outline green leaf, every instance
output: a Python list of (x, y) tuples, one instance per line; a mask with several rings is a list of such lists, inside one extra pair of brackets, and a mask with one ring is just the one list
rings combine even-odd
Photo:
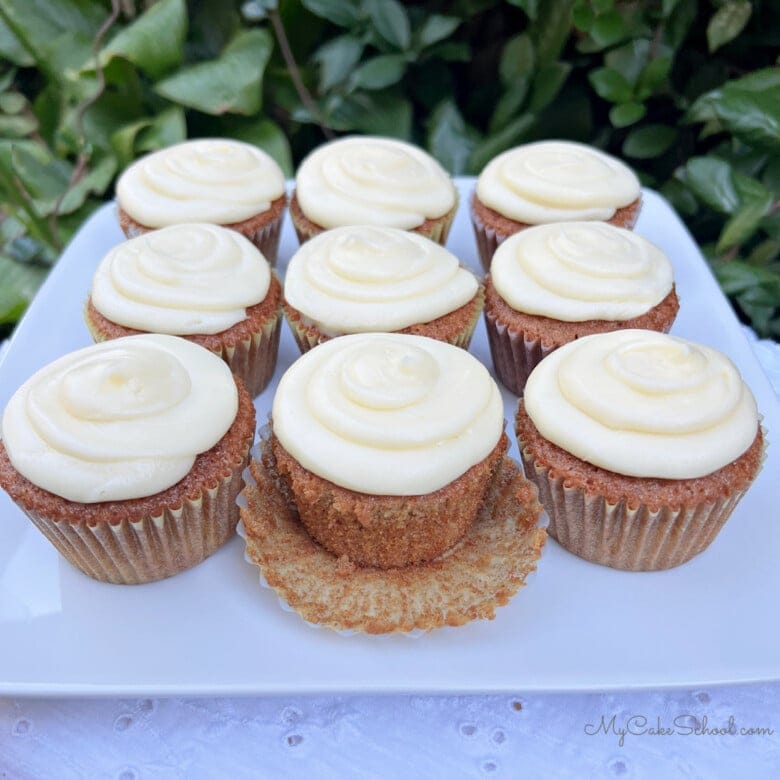
[(533, 80), (528, 110), (533, 113), (537, 113), (552, 102), (558, 95), (573, 67), (568, 63), (564, 62), (557, 62), (540, 67)]
[(472, 57), (471, 53), (471, 49), (468, 43), (456, 41), (445, 41), (428, 48), (422, 55), (425, 59), (438, 58), (446, 61), (457, 62), (470, 62)]
[(313, 61), (319, 64), (319, 86), (320, 92), (325, 92), (346, 79), (359, 61), (364, 47), (363, 43), (351, 35), (342, 35), (328, 41), (317, 50), (312, 56)]
[(635, 123), (644, 117), (646, 113), (646, 106), (642, 103), (632, 101), (616, 105), (610, 109), (609, 116), (611, 124), (617, 128), (625, 127)]
[(0, 137), (13, 138), (23, 138), (34, 132), (37, 128), (37, 122), (34, 117), (24, 116), (0, 116)]
[(384, 93), (378, 93), (371, 96), (366, 95), (364, 99), (365, 108), (355, 120), (354, 129), (369, 134), (390, 136), (404, 140), (410, 140), (412, 129), (412, 106), (409, 100), (401, 96)]
[(578, 0), (575, 5), (572, 12), (572, 18), (574, 26), (579, 30), (587, 33), (590, 29), (595, 19), (595, 13), (587, 0)]
[(588, 78), (596, 93), (601, 97), (614, 103), (622, 103), (631, 100), (632, 96), (632, 87), (622, 74), (617, 71), (607, 67), (601, 67), (594, 70), (588, 74)]
[(20, 318), (47, 275), (49, 270), (33, 263), (19, 263), (4, 255), (0, 255), (0, 277), (3, 281), (0, 285), (0, 324), (13, 324)]
[(530, 84), (530, 79), (527, 77), (523, 77), (516, 82), (514, 86), (507, 89), (499, 100), (489, 122), (489, 134), (494, 134), (500, 130), (515, 116), (522, 106)]
[(69, 164), (62, 160), (51, 157), (47, 150), (40, 147), (33, 151), (27, 148), (16, 145), (12, 151), (12, 161), (14, 174), (18, 177), (33, 200), (39, 215), (47, 216), (52, 212), (54, 204), (67, 186), (71, 175), (71, 168)]
[(721, 262), (713, 264), (713, 269), (725, 293), (729, 295), (734, 295), (755, 287), (765, 285), (777, 287), (780, 280), (777, 275), (766, 269), (759, 266), (753, 266), (738, 260), (725, 263)]
[(661, 186), (660, 191), (663, 196), (667, 198), (675, 209), (681, 214), (688, 216), (694, 215), (699, 209), (699, 204), (696, 198), (684, 184), (675, 178), (670, 178)]
[(525, 11), (526, 15), (532, 20), (536, 20), (539, 12), (540, 5), (542, 0), (508, 0), (510, 4), (520, 8)]
[(27, 50), (0, 16), (0, 58), (5, 59), (21, 67), (28, 67), (33, 65), (35, 61), (28, 50)]
[(10, 91), (0, 94), (0, 109), (3, 113), (12, 115), (17, 114), (23, 110), (27, 104), (26, 98), (21, 94), (17, 92), (12, 92)]
[(486, 139), (475, 148), (469, 160), (467, 169), (469, 173), (479, 173), (491, 159), (506, 150), (519, 143), (534, 124), (536, 117), (531, 114), (525, 114), (511, 122), (499, 132)]
[[(138, 17), (127, 27), (114, 36), (100, 54), (100, 62), (103, 67), (115, 56), (124, 57), (153, 79), (157, 79), (182, 61), (184, 40), (187, 28), (187, 10), (184, 0), (159, 0)], [(91, 63), (87, 63), (86, 68), (91, 68)]]
[(617, 10), (611, 10), (597, 16), (595, 21), (590, 30), (590, 35), (597, 45), (603, 48), (614, 45), (625, 37), (627, 32), (624, 18)]
[(257, 113), (261, 106), (262, 78), (274, 44), (270, 35), (265, 29), (254, 28), (238, 34), (224, 51), (219, 58), (185, 68), (155, 85), (155, 91), (162, 96), (182, 105), (194, 108), (207, 114), (220, 115), (228, 112), (249, 115)]
[(328, 20), (341, 27), (349, 27), (355, 23), (358, 17), (358, 3), (353, 0), (302, 0), (303, 6), (312, 13), (321, 18)]
[(406, 67), (406, 60), (401, 54), (388, 54), (374, 57), (366, 61), (354, 71), (349, 81), (352, 88), (361, 88), (369, 90), (379, 90), (395, 84), (403, 77)]
[(722, 98), (712, 104), (718, 119), (726, 129), (748, 144), (772, 151), (780, 149), (780, 85), (759, 92), (740, 89), (732, 83), (725, 86), (722, 92)]
[(645, 38), (640, 38), (610, 50), (605, 54), (604, 59), (606, 66), (622, 75), (632, 85), (636, 84), (647, 62), (651, 48), (651, 42)]
[(411, 39), (411, 33), (409, 20), (403, 5), (397, 0), (363, 0), (363, 8), (370, 18), (379, 34), (390, 44), (401, 50), (408, 49)]
[(676, 128), (665, 125), (651, 124), (633, 129), (626, 138), (622, 147), (623, 154), (632, 158), (647, 159), (657, 157), (667, 151), (677, 138), (678, 132)]
[(685, 167), (685, 181), (696, 196), (713, 210), (723, 214), (729, 214), (736, 210), (739, 205), (739, 198), (734, 184), (731, 166), (724, 161), (714, 157), (694, 157), (688, 161)]
[(449, 37), (461, 23), (460, 19), (454, 16), (448, 16), (434, 13), (427, 17), (419, 30), (414, 36), (416, 44), (420, 49), (431, 45)]
[(454, 101), (450, 99), (444, 101), (435, 109), (428, 123), (427, 148), (453, 175), (458, 175), (463, 173), (467, 170), (468, 160), (480, 139), (479, 135), (475, 129), (466, 124)]
[(288, 177), (293, 175), (292, 157), (288, 140), (284, 133), (276, 123), (268, 119), (262, 118), (248, 118), (231, 118), (225, 132), (226, 136), (252, 144), (262, 149), (275, 159)]
[(539, 3), (539, 10), (534, 23), (531, 27), (531, 36), (534, 43), (538, 62), (540, 66), (556, 62), (559, 58), (564, 45), (571, 32), (571, 19), (574, 0), (547, 0)]
[(523, 80), (532, 73), (534, 66), (534, 51), (533, 44), (528, 34), (524, 33), (508, 40), (503, 48), (499, 64), (499, 73), (502, 83), (509, 88), (519, 81)]
[(638, 81), (638, 87), (637, 94), (640, 99), (645, 99), (649, 97), (665, 83), (669, 75), (672, 64), (672, 58), (669, 56), (662, 56), (650, 61), (642, 71)]
[(152, 122), (140, 131), (137, 146), (138, 151), (145, 152), (153, 151), (186, 141), (186, 123), (183, 110), (175, 105), (153, 117)]
[(739, 209), (726, 223), (721, 233), (716, 246), (716, 252), (721, 253), (735, 246), (739, 246), (752, 236), (758, 227), (761, 220), (767, 213), (772, 204), (772, 199), (770, 195), (765, 198), (750, 201)]
[(102, 195), (110, 184), (117, 170), (116, 160), (111, 156), (105, 156), (101, 159), (90, 163), (89, 169), (85, 175), (68, 190), (61, 202), (58, 210), (58, 214), (69, 214), (74, 212), (82, 206), (90, 194)]
[(714, 51), (737, 37), (746, 25), (752, 13), (752, 6), (750, 0), (730, 0), (720, 7), (711, 18), (707, 27), (707, 39), (710, 53)]

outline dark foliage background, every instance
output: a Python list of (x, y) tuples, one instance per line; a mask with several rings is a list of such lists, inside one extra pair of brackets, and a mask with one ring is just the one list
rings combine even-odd
[(395, 0), (156, 0), (0, 0), (0, 327), (8, 333), (74, 230), (111, 193), (115, 174), (137, 156), (188, 137), (227, 135), (254, 143), (270, 152), (290, 175), (305, 153), (328, 137), (355, 132), (398, 136), (426, 147), (453, 173), (477, 173), (491, 157), (512, 145), (544, 137), (571, 138), (591, 143), (626, 159), (648, 184), (669, 198), (688, 224), (742, 318), (763, 335), (780, 338), (780, 4), (771, 0), (467, 0), (400, 3)]

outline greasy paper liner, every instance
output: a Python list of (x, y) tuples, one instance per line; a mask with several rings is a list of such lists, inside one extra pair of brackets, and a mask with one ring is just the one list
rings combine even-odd
[[(443, 246), (445, 245), (459, 207), (459, 196), (456, 191), (454, 207), (449, 212), (434, 220), (431, 220), (428, 229), (424, 230), (417, 228), (411, 229), (410, 232), (415, 232)], [(311, 238), (325, 231), (323, 228), (317, 227), (310, 220), (302, 221), (299, 216), (296, 209), (291, 207), (289, 211), (296, 235), (301, 245)]]
[(520, 441), (519, 447), (526, 476), (537, 485), (541, 502), (549, 517), (548, 533), (566, 549), (581, 558), (616, 569), (636, 571), (652, 571), (670, 569), (685, 563), (706, 549), (713, 541), (760, 471), (766, 458), (767, 443), (766, 432), (762, 425), (764, 446), (761, 461), (749, 486), (717, 502), (695, 504), (677, 508), (665, 506), (655, 509), (642, 504), (635, 508), (630, 508), (624, 500), (616, 504), (608, 503), (604, 497), (581, 488), (567, 486), (564, 478), (551, 469), (536, 462), (529, 448)]
[(501, 383), (518, 396), (523, 394), (525, 384), (531, 372), (541, 360), (555, 350), (558, 345), (545, 346), (540, 338), (528, 338), (524, 332), (513, 329), (498, 319), (495, 314), (486, 309), (484, 313), (487, 336), (492, 360), (496, 374)]
[[(531, 225), (526, 225), (511, 233), (505, 234), (487, 226), (477, 213), (473, 205), (475, 194), (472, 194), (470, 201), (470, 215), (478, 250), (480, 261), (486, 273), (490, 271), (492, 258), (499, 245), (509, 237)], [(613, 218), (605, 222), (631, 230), (635, 225), (641, 210), (642, 203), (640, 195), (639, 201), (630, 213), (623, 218)]]
[[(305, 353), (314, 347), (335, 337), (325, 334), (312, 324), (307, 324), (303, 319), (290, 316), (288, 307), (283, 305), (284, 315), (301, 353)], [(464, 328), (452, 339), (438, 339), (467, 350), (471, 342), (472, 337), (484, 307), (484, 288), (481, 284), (477, 295), (479, 300), (472, 317)]]
[[(276, 265), (279, 244), (284, 216), (286, 210), (283, 206), (277, 218), (254, 230), (246, 228), (239, 229), (233, 225), (223, 225), (221, 226), (235, 230), (252, 242), (263, 255), (272, 267)], [(129, 221), (120, 217), (119, 224), (126, 238), (131, 239), (152, 231), (156, 229), (143, 226), (133, 220)]]
[(327, 552), (310, 538), (263, 463), (263, 450), (269, 443), (264, 441), (253, 449), (245, 487), (239, 499), (247, 560), (260, 568), (260, 583), (275, 590), (284, 608), (296, 610), (306, 622), (344, 633), (419, 633), (447, 626), (458, 626), (476, 619), (493, 619), (497, 607), (505, 605), (534, 570), (546, 538), (545, 529), (535, 527), (541, 510), (534, 487), (524, 478), (517, 463), (505, 455), (498, 468), (477, 520), (462, 541), (430, 563), (390, 570), (357, 567)]
[(133, 522), (123, 519), (116, 523), (90, 524), (49, 519), (18, 504), (28, 517), (67, 560), (87, 575), (101, 581), (118, 584), (140, 584), (163, 579), (195, 566), (213, 553), (233, 535), (239, 516), (236, 500), (243, 486), (243, 473), (248, 462), (248, 454), (212, 487), (203, 489), (197, 498), (188, 498), (180, 507), (168, 508), (161, 514)]

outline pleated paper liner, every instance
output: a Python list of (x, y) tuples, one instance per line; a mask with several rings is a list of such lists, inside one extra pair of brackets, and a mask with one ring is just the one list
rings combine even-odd
[[(613, 568), (634, 571), (655, 571), (673, 568), (688, 561), (706, 549), (719, 533), (750, 485), (715, 502), (676, 507), (664, 506), (652, 508), (643, 503), (632, 509), (625, 500), (613, 504), (597, 493), (566, 484), (565, 477), (538, 463), (528, 447), (518, 442), (526, 475), (537, 485), (540, 499), (550, 519), (547, 532), (566, 549), (583, 559)], [(760, 463), (753, 478), (758, 475), (765, 460), (767, 445), (766, 433), (762, 425), (763, 447)]]
[[(445, 245), (459, 206), (457, 191), (455, 195), (456, 200), (453, 208), (447, 213), (436, 219), (426, 219), (423, 225), (410, 231), (417, 233), (443, 246)], [(325, 229), (310, 220), (303, 214), (294, 192), (290, 202), (290, 214), (293, 225), (300, 244), (304, 243), (311, 238), (325, 231)]]
[(506, 456), (498, 468), (481, 511), (471, 530), (456, 546), (427, 564), (388, 570), (359, 567), (324, 550), (309, 537), (292, 508), (286, 502), (263, 458), (266, 440), (253, 450), (240, 505), (247, 560), (260, 568), (260, 582), (275, 590), (282, 603), (297, 611), (306, 622), (341, 632), (362, 632), (372, 634), (423, 632), (446, 626), (458, 626), (477, 619), (493, 619), (497, 607), (505, 605), (534, 571), (546, 538), (545, 530), (536, 526), (541, 509), (534, 486), (524, 478), (518, 464)]
[(85, 521), (75, 522), (48, 519), (18, 504), (29, 518), (66, 559), (88, 576), (101, 581), (118, 584), (140, 584), (163, 579), (195, 566), (213, 553), (233, 535), (239, 516), (236, 500), (243, 486), (243, 475), (248, 459), (248, 452), (226, 475), (221, 477), (214, 486), (204, 488), (196, 498), (188, 498), (180, 506), (166, 509), (159, 515), (146, 517), (137, 521), (100, 522), (92, 525)]
[[(299, 312), (285, 303), (283, 307), (285, 317), (295, 340), (302, 354), (333, 337), (322, 332), (316, 325), (308, 323)], [(426, 335), (468, 350), (474, 332), (484, 306), (484, 287), (480, 285), (473, 314), (465, 326), (452, 339), (440, 338), (435, 334), (437, 330), (435, 325), (436, 321), (422, 324), (413, 328), (415, 335)], [(432, 327), (430, 333), (426, 333), (426, 327), (429, 323)], [(408, 332), (409, 328), (397, 332)], [(448, 316), (444, 314), (442, 319)]]

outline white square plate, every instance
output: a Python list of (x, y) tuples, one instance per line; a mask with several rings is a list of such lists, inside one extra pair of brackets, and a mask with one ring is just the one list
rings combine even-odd
[[(244, 562), (242, 541), (236, 538), (198, 567), (161, 582), (138, 586), (117, 586), (95, 582), (65, 562), (0, 490), (0, 694), (211, 695), (326, 692), (404, 692), (573, 691), (678, 686), (780, 679), (780, 565), (780, 525), (777, 521), (778, 453), (772, 446), (760, 476), (709, 550), (675, 570), (655, 573), (623, 573), (579, 560), (549, 539), (535, 576), (494, 619), (441, 630), (413, 639), (402, 636), (344, 636), (310, 627), (296, 615), (281, 610), (274, 593), (258, 585), (257, 569)], [(0, 409), (28, 375), (60, 355), (91, 343), (81, 315), (93, 271), (105, 252), (122, 239), (111, 204), (96, 213), (72, 241), (19, 326), (0, 368)], [(776, 397), (689, 233), (667, 203), (654, 192), (646, 192), (637, 231), (664, 248), (674, 264), (681, 308), (673, 333), (715, 346), (731, 356), (754, 391), (771, 439), (780, 429), (780, 413)], [(473, 268), (479, 268), (467, 205), (474, 180), (461, 179), (461, 206), (448, 247)], [(284, 329), (275, 381), (256, 401), (259, 421), (266, 420), (275, 382), (298, 354), (289, 331)], [(283, 270), (297, 244), (288, 221), (282, 239), (279, 268)], [(484, 326), (480, 322), (470, 351), (490, 366)], [(507, 420), (512, 420), (516, 398), (505, 392)]]

